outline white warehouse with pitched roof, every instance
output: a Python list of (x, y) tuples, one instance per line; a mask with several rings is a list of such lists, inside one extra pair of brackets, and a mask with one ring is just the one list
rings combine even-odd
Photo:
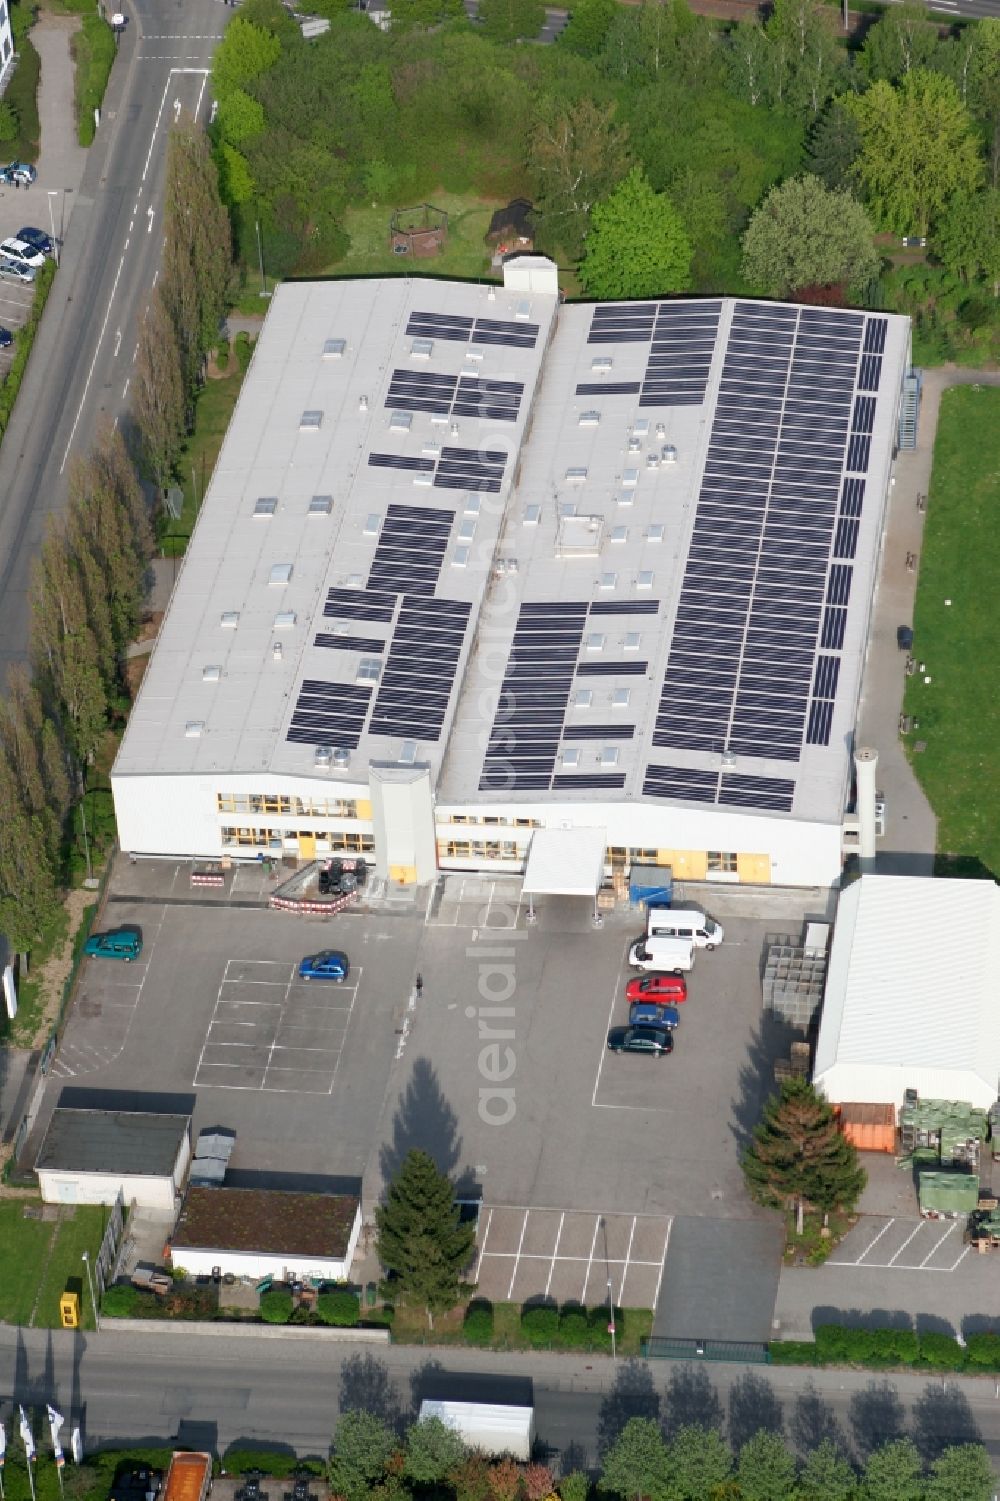
[(411, 280), (283, 284), (275, 294), (112, 774), (121, 847), (136, 854), (197, 857), (370, 852), (383, 878), (421, 883), (441, 869), (522, 872), (534, 828), (602, 829), (612, 869), (636, 860), (672, 865), (679, 878), (811, 886), (837, 882), (852, 784), (851, 747), (909, 344), (909, 320), (878, 314), (716, 298), (591, 306), (560, 303), (554, 265), (537, 256), (507, 263), (504, 287)]

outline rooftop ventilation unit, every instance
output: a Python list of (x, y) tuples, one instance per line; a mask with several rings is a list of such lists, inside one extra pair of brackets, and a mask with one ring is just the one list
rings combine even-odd
[(363, 413), (368, 411), (369, 404), (367, 395), (361, 395), (359, 398), (359, 411)]
[(592, 359), (591, 368), (593, 372), (603, 374), (610, 372), (613, 368), (613, 358), (609, 356), (597, 356)]
[(579, 708), (591, 708), (593, 701), (593, 691), (589, 689), (576, 689), (574, 696), (574, 707)]
[(604, 634), (599, 632), (588, 633), (585, 639), (585, 648), (587, 652), (600, 652), (604, 649), (606, 638)]
[(599, 588), (602, 590), (615, 590), (617, 583), (617, 574), (613, 571), (607, 571), (601, 573), (599, 581)]
[(580, 762), (580, 754), (579, 749), (572, 747), (567, 747), (562, 750), (560, 758), (562, 766), (566, 768), (574, 769), (578, 767)]
[(222, 628), (229, 629), (235, 629), (239, 621), (239, 611), (223, 611), (220, 617), (220, 624)]
[(308, 516), (314, 516), (329, 515), (332, 510), (332, 496), (326, 495), (315, 495), (310, 498), (308, 509)]
[(400, 752), (399, 759), (399, 763), (403, 765), (413, 765), (416, 760), (418, 746), (415, 740), (409, 739), (403, 741)]
[(254, 518), (269, 518), (274, 515), (277, 507), (277, 498), (273, 497), (259, 497), (255, 502), (253, 514)]
[(666, 436), (666, 425), (661, 421), (656, 424), (655, 433), (657, 440), (663, 440)]
[(345, 769), (349, 767), (350, 763), (350, 752), (347, 748), (338, 746), (332, 749), (332, 764), (335, 769)]
[(220, 666), (216, 665), (208, 665), (203, 667), (202, 674), (202, 681), (210, 683), (219, 682), (222, 670)]
[(412, 425), (412, 413), (406, 411), (394, 410), (391, 414), (389, 424), (390, 431), (401, 432), (408, 432)]
[(667, 444), (662, 447), (661, 454), (662, 463), (670, 465), (675, 464), (677, 460), (677, 451), (675, 445)]
[(433, 352), (434, 342), (431, 338), (414, 338), (411, 344), (410, 353), (413, 359), (427, 360), (431, 358)]
[(283, 655), (283, 647), (281, 642), (274, 642), (272, 648), (272, 657), (275, 662), (281, 662)]
[(290, 563), (279, 563), (272, 565), (269, 574), (269, 586), (285, 586), (290, 582), (294, 566)]
[(484, 355), (484, 349), (479, 346), (471, 345), (466, 348), (465, 356), (466, 360), (472, 362), (482, 362)]
[(619, 759), (619, 748), (616, 746), (606, 745), (601, 748), (599, 759), (599, 764), (603, 767), (613, 767), (617, 766)]
[(359, 661), (355, 679), (355, 683), (378, 683), (381, 672), (381, 662), (375, 657), (364, 657)]
[(641, 450), (642, 445), (640, 439), (633, 435), (628, 438), (627, 451), (631, 454), (638, 454)]
[(597, 427), (600, 422), (600, 412), (597, 410), (588, 410), (579, 414), (578, 425), (581, 427)]
[(658, 468), (660, 463), (660, 459), (658, 454), (654, 452), (650, 452), (646, 458), (646, 465), (648, 470), (654, 470)]
[(185, 738), (200, 738), (205, 728), (205, 721), (188, 721), (185, 725)]
[(568, 468), (565, 473), (565, 481), (569, 484), (584, 484), (587, 479), (588, 471), (586, 467), (577, 466)]
[(642, 438), (647, 437), (649, 432), (649, 419), (645, 418), (639, 418), (633, 423), (632, 428), (633, 435)]
[(329, 338), (325, 340), (323, 348), (323, 359), (338, 359), (342, 358), (346, 350), (346, 340), (343, 338)]
[(458, 541), (465, 543), (470, 543), (473, 541), (477, 527), (477, 523), (475, 518), (469, 518), (462, 521), (459, 528), (458, 535)]
[(300, 431), (318, 431), (322, 425), (323, 411), (315, 409), (311, 409), (303, 412), (300, 421)]
[(439, 458), (441, 454), (441, 448), (440, 444), (432, 439), (427, 439), (421, 443), (421, 453), (426, 456), (435, 458)]
[(622, 477), (622, 484), (624, 489), (631, 489), (637, 486), (639, 478), (639, 473), (638, 469), (630, 468), (624, 471)]
[(326, 746), (316, 746), (314, 752), (314, 765), (318, 768), (325, 768), (331, 765), (333, 755), (333, 751), (332, 747)]
[(526, 322), (530, 320), (531, 312), (531, 305), (529, 300), (520, 300), (516, 306), (514, 316), (516, 321)]
[(276, 614), (274, 620), (274, 629), (289, 629), (294, 627), (296, 623), (296, 611), (281, 611)]

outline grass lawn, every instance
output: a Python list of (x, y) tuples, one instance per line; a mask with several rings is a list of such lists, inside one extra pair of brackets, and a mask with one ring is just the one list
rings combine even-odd
[[(64, 1290), (85, 1275), (81, 1259), (84, 1248), (95, 1258), (105, 1228), (107, 1211), (101, 1207), (81, 1206), (64, 1211), (67, 1217), (56, 1222), (25, 1218), (24, 1207), (41, 1208), (40, 1199), (9, 1199), (0, 1203), (0, 1320), (6, 1323), (28, 1325), (33, 1319), (36, 1327), (59, 1327), (59, 1298)], [(89, 1293), (82, 1292), (83, 1328), (94, 1328)]]
[(188, 440), (178, 465), (184, 498), (180, 519), (166, 523), (159, 542), (166, 557), (181, 557), (185, 551), (204, 494), (210, 480), (242, 386), (242, 376), (236, 354), (231, 352), (227, 374), (223, 378), (206, 381), (197, 398), (194, 431)]
[[(941, 870), (960, 875), (1000, 875), (1000, 698), (995, 687), (1000, 664), (1000, 616), (994, 606), (1000, 583), (1000, 388), (955, 387), (944, 392), (937, 435), (914, 618), (914, 655), (926, 664), (929, 686), (919, 674), (907, 681), (905, 711), (919, 723), (905, 741), (914, 769), (938, 818), (938, 851)], [(927, 744), (922, 754), (913, 749), (917, 741)]]
[(422, 274), (442, 277), (473, 278), (493, 275), (490, 266), (491, 251), (484, 241), (493, 212), (507, 200), (487, 200), (471, 195), (457, 195), (440, 192), (431, 198), (432, 205), (448, 213), (448, 242), (438, 255), (425, 260), (392, 254), (389, 244), (389, 226), (393, 206), (382, 206), (347, 209), (343, 220), (352, 244), (348, 256), (326, 269), (328, 274), (339, 276), (351, 275)]

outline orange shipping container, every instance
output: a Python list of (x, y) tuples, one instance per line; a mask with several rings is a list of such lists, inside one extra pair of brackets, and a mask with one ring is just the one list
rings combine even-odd
[(834, 1107), (840, 1129), (846, 1138), (860, 1151), (894, 1154), (896, 1149), (896, 1132), (895, 1109), (891, 1104), (842, 1103)]
[(212, 1469), (212, 1457), (205, 1452), (174, 1452), (170, 1464), (162, 1501), (204, 1501), (211, 1489)]

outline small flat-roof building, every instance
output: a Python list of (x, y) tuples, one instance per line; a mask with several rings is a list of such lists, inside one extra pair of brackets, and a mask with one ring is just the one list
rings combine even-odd
[(190, 1117), (185, 1115), (57, 1107), (53, 1114), (35, 1165), (45, 1203), (113, 1205), (121, 1192), (126, 1204), (170, 1216), (174, 1215), (191, 1156)]
[(1000, 888), (992, 881), (898, 877), (871, 874), (850, 885), (840, 897), (827, 974), (813, 1080), (833, 1103), (891, 1104), (898, 1109), (908, 1088), (916, 1089), (921, 1097), (957, 1101), (988, 1110), (1000, 1095)]
[(443, 870), (522, 873), (533, 829), (603, 828), (609, 871), (637, 863), (670, 865), (679, 879), (812, 886), (839, 880), (852, 782), (852, 744), (910, 336), (905, 317), (717, 297), (596, 305), (561, 303), (554, 265), (538, 256), (507, 261), (502, 288), (413, 279), (284, 284), (276, 291), (111, 776), (122, 848), (139, 854), (196, 857), (372, 853), (378, 878), (420, 884)]
[(257, 1279), (269, 1275), (278, 1280), (312, 1279), (334, 1281), (348, 1278), (361, 1226), (360, 1199), (348, 1195), (198, 1186), (189, 1188), (170, 1242), (172, 1264), (192, 1275), (211, 1274), (214, 1270)]

